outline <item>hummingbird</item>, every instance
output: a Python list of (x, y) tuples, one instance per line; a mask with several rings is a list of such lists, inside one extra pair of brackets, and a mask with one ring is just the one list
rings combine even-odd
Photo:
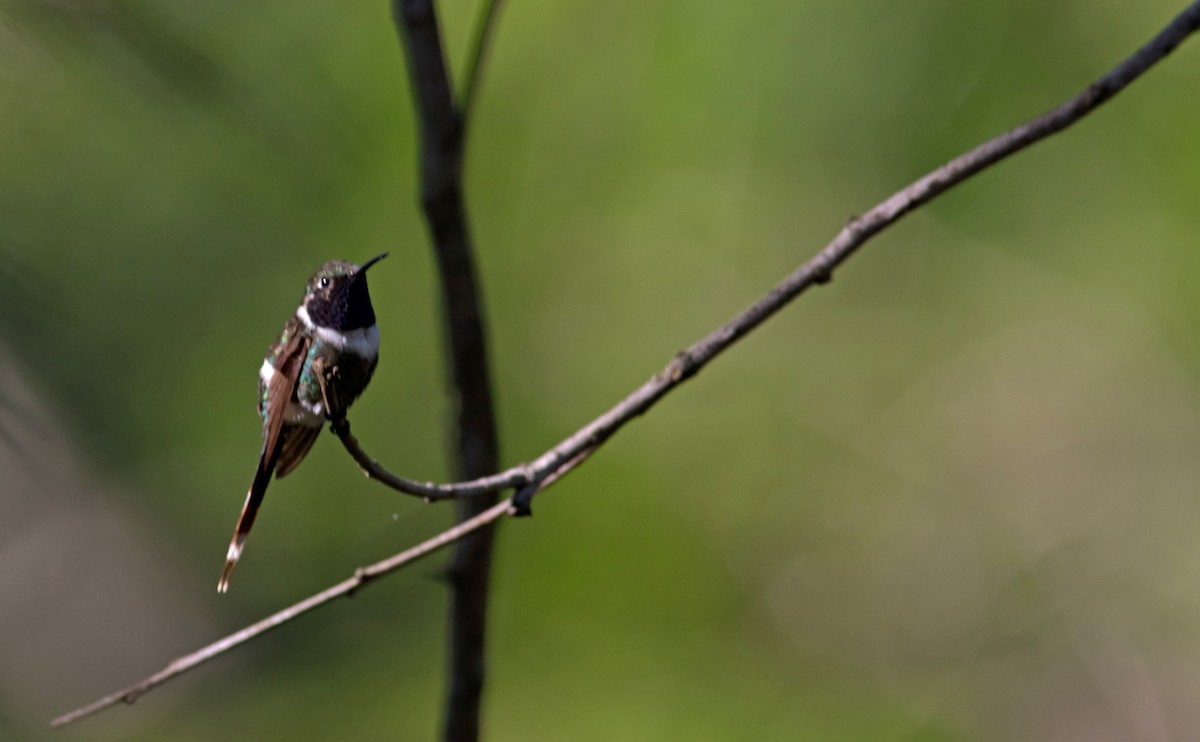
[(236, 565), (272, 475), (282, 477), (294, 470), (305, 457), (327, 421), (339, 419), (366, 387), (378, 362), (379, 333), (367, 286), (366, 271), (388, 254), (384, 252), (360, 265), (334, 259), (323, 264), (308, 281), (300, 304), (269, 348), (259, 372), (258, 412), (262, 419), (262, 447), (258, 464), (232, 539), (218, 585), (218, 592), (226, 593), (232, 571)]

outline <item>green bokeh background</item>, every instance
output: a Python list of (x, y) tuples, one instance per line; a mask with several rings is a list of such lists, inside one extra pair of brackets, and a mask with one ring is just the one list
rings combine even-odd
[[(537, 502), (535, 519), (505, 523), (496, 554), (485, 727), (489, 740), (1074, 740), (1200, 738), (1200, 487), (1200, 137), (1200, 43), (1193, 41), (1086, 122), (967, 183), (875, 240), (835, 278), (747, 338)], [(253, 390), (261, 355), (320, 262), (393, 252), (371, 275), (384, 346), (377, 378), (350, 417), (363, 444), (392, 470), (419, 478), (444, 478), (448, 410), (433, 263), (415, 202), (415, 135), (405, 72), (386, 3), (181, 3), (2, 0), (0, 17), (0, 382), (0, 739), (41, 738), (49, 720), (443, 528), (451, 512), (373, 487), (327, 435), (296, 474), (273, 487), (228, 596), (213, 588), (259, 445)], [(466, 184), (487, 308), (504, 462), (529, 460), (602, 411), (817, 250), (846, 220), (957, 153), (1062, 101), (1143, 43), (1183, 6), (1179, 1), (613, 2), (510, 2), (502, 15), (471, 130)], [(436, 734), (442, 694), (445, 599), (437, 557), (275, 632), (141, 699), (54, 735), (57, 739), (428, 739)], [(451, 66), (459, 78), (475, 4), (441, 3)]]

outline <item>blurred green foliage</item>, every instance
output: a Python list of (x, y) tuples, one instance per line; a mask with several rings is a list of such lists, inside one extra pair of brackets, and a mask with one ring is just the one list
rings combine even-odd
[[(538, 502), (535, 519), (505, 524), (496, 563), (486, 727), (491, 740), (873, 740), (1187, 738), (1200, 734), (1190, 698), (1200, 684), (1200, 546), (1193, 535), (1200, 511), (1200, 319), (1198, 42), (1192, 42), (1085, 123), (969, 182), (876, 240), (826, 288), (805, 297), (608, 444), (602, 453)], [(451, 515), (371, 486), (328, 435), (296, 474), (274, 486), (229, 596), (217, 596), (214, 581), (260, 444), (252, 400), (259, 359), (320, 261), (394, 253), (371, 277), (384, 343), (379, 374), (351, 417), (363, 445), (395, 472), (443, 478), (446, 406), (433, 268), (414, 198), (415, 137), (404, 68), (386, 3), (179, 3), (4, 0), (0, 19), (0, 333), (26, 375), (66, 421), (96, 480), (124, 492), (111, 506), (128, 509), (172, 588), (155, 599), (201, 613), (210, 630), (154, 650), (163, 663), (439, 530)], [(468, 199), (485, 287), (505, 461), (528, 460), (613, 403), (693, 340), (740, 310), (829, 239), (847, 218), (965, 149), (1064, 100), (1154, 34), (1181, 5), (1167, 2), (579, 2), (506, 2), (469, 140)], [(147, 697), (65, 733), (63, 739), (431, 738), (440, 712), (445, 595), (433, 560), (294, 624)], [(159, 669), (72, 667), (89, 682), (0, 701), (0, 736), (39, 736), (48, 717)], [(474, 5), (442, 3), (451, 67), (460, 73)], [(27, 579), (20, 590), (57, 593), (86, 621), (88, 596)], [(72, 665), (64, 620), (38, 662)], [(120, 656), (142, 637), (111, 624), (104, 650)]]

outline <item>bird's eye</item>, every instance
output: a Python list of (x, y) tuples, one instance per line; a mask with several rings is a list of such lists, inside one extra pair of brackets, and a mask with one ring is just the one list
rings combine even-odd
[(319, 281), (319, 286), (322, 288), (328, 287), (330, 283), (330, 278), (326, 276), (322, 276)]

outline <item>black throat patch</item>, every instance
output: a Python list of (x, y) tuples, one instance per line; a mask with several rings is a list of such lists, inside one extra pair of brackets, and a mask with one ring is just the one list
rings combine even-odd
[(370, 300), (365, 274), (358, 272), (353, 274), (333, 277), (328, 286), (320, 288), (308, 298), (306, 305), (310, 319), (315, 325), (343, 332), (366, 328), (375, 324), (376, 320)]

